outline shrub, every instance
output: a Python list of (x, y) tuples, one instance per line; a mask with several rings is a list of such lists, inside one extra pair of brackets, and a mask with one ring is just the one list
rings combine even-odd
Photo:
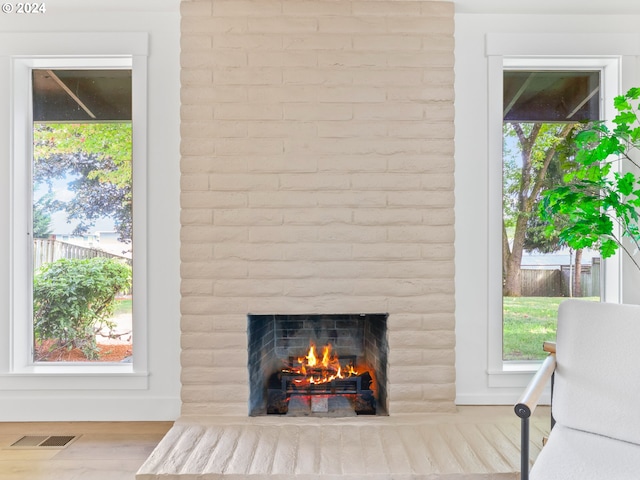
[(97, 359), (98, 353), (95, 335), (104, 327), (113, 328), (113, 324), (108, 320), (113, 314), (116, 294), (131, 287), (132, 272), (130, 267), (110, 258), (96, 257), (88, 259), (63, 259), (47, 264), (35, 275), (33, 295), (34, 305), (34, 329), (37, 340), (54, 339), (58, 346), (63, 346), (69, 349), (80, 348), (88, 359)]

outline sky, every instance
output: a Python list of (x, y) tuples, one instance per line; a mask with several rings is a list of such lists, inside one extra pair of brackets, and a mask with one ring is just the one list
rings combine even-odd
[[(51, 230), (53, 234), (60, 235), (67, 235), (71, 234), (76, 226), (80, 222), (76, 221), (68, 222), (66, 214), (63, 210), (51, 215)], [(68, 183), (74, 180), (75, 177), (68, 176), (64, 179), (55, 179), (52, 183), (52, 187), (55, 199), (62, 201), (67, 201), (73, 198), (74, 193), (68, 189)], [(94, 228), (90, 229), (90, 233), (97, 232), (109, 232), (114, 231), (114, 221), (108, 218), (104, 218), (97, 221)], [(35, 201), (42, 197), (47, 191), (47, 186), (41, 186), (38, 188), (35, 184), (33, 196)]]

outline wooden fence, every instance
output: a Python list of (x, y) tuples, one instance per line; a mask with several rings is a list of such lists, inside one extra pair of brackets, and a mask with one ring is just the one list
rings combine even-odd
[[(523, 268), (521, 271), (521, 280), (522, 296), (563, 297), (575, 296), (575, 292), (570, 292), (570, 283), (573, 275), (573, 271), (569, 265), (561, 265), (544, 269), (537, 269)], [(600, 266), (599, 259), (594, 259), (593, 265), (583, 265), (581, 271), (581, 280), (582, 297), (600, 297)]]
[(44, 264), (53, 262), (61, 258), (72, 259), (83, 259), (97, 257), (106, 257), (126, 260), (130, 265), (130, 259), (95, 249), (80, 246), (52, 239), (41, 239), (34, 239), (33, 263), (34, 271), (36, 271)]

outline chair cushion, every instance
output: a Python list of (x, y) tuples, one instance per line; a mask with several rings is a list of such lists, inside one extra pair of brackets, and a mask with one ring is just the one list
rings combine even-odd
[(584, 432), (565, 427), (561, 425), (556, 425), (550, 434), (548, 442), (539, 455), (530, 473), (530, 480), (637, 480), (640, 476), (640, 446), (598, 435)]
[[(567, 300), (560, 305), (558, 320), (557, 343), (557, 364), (553, 402), (553, 413), (558, 423), (568, 427), (630, 442), (640, 444), (640, 410), (639, 406), (640, 392), (640, 306), (613, 304), (580, 300)], [(640, 478), (639, 469), (635, 478)]]

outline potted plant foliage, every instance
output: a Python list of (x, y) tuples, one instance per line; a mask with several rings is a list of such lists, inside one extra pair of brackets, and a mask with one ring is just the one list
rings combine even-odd
[(625, 94), (615, 98), (614, 103), (617, 114), (611, 127), (602, 121), (588, 123), (569, 140), (575, 153), (569, 161), (563, 184), (543, 192), (539, 215), (546, 224), (547, 235), (556, 235), (561, 242), (576, 250), (587, 248), (597, 249), (603, 258), (611, 257), (619, 248), (625, 252), (639, 270), (640, 264), (636, 254), (640, 248), (640, 232), (638, 208), (640, 208), (640, 120), (638, 116), (640, 104), (640, 88), (632, 88)]

